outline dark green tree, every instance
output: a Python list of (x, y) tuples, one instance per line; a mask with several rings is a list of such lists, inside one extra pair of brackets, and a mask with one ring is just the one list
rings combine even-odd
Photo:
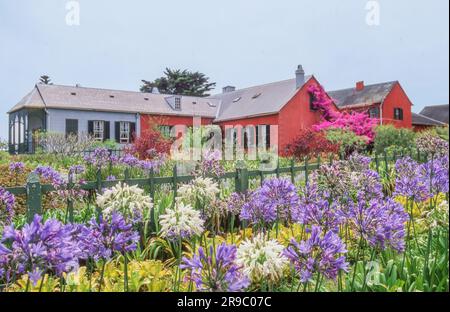
[(141, 92), (152, 92), (153, 88), (158, 88), (159, 92), (165, 94), (174, 94), (192, 96), (209, 96), (208, 91), (212, 90), (215, 87), (216, 83), (209, 82), (209, 78), (202, 73), (198, 72), (193, 72), (186, 70), (174, 70), (167, 68), (165, 69), (164, 76), (151, 81), (142, 80), (143, 85), (139, 88)]
[(41, 76), (40, 77), (39, 82), (43, 84), (49, 85), (54, 84), (51, 81), (50, 77), (47, 75), (43, 75)]

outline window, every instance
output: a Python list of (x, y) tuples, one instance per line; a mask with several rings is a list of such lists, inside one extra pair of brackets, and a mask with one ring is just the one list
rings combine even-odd
[(369, 117), (372, 118), (379, 118), (380, 116), (380, 111), (378, 107), (372, 107), (374, 108), (370, 108), (368, 112), (369, 113)]
[(125, 143), (129, 143), (130, 141), (130, 123), (128, 122), (120, 122), (120, 143), (124, 144)]
[(313, 94), (310, 93), (309, 96), (309, 107), (310, 111), (317, 111), (317, 109), (314, 102), (315, 102), (315, 98)]
[(76, 119), (66, 119), (66, 130), (65, 128), (66, 137), (70, 135), (78, 135), (78, 120)]
[[(256, 128), (256, 143), (258, 148), (261, 147), (268, 149), (270, 148), (270, 125), (258, 125)], [(260, 139), (262, 139), (261, 146), (259, 146), (260, 143)], [(264, 145), (265, 142), (265, 147)]]
[(172, 126), (169, 126), (163, 125), (158, 127), (159, 129), (159, 130), (164, 137), (169, 138), (171, 137), (171, 134)]
[(104, 121), (93, 121), (93, 136), (96, 141), (103, 141), (104, 139)]
[(175, 97), (175, 109), (177, 110), (181, 110), (181, 98), (179, 97)]
[(394, 108), (394, 119), (397, 120), (403, 120), (403, 109), (399, 108)]

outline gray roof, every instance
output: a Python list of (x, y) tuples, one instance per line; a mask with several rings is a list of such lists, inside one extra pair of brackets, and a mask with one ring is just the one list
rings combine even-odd
[(446, 124), (442, 122), (428, 117), (421, 114), (413, 113), (412, 114), (412, 124), (415, 125), (435, 126), (442, 126)]
[(114, 90), (69, 86), (37, 84), (29, 94), (25, 97), (9, 111), (10, 113), (23, 108), (49, 108), (102, 111), (173, 115), (194, 116), (198, 116), (214, 118), (220, 101), (216, 99), (208, 98), (185, 96), (181, 96), (181, 110), (175, 110), (172, 103), (175, 96), (171, 95)]
[(420, 113), (420, 114), (433, 119), (444, 123), (447, 124), (449, 123), (449, 105), (447, 104), (445, 105), (440, 105), (426, 106)]
[[(270, 83), (242, 89), (231, 92), (223, 93), (215, 95), (209, 98), (220, 100), (221, 102), (217, 116), (216, 121), (222, 121), (274, 114), (279, 112), (284, 105), (300, 90), (296, 88), (296, 78), (282, 81)], [(312, 78), (312, 76), (305, 77), (305, 82)]]
[(332, 91), (328, 91), (329, 96), (334, 99), (335, 103), (338, 107), (357, 106), (367, 106), (376, 103), (381, 103), (386, 97), (390, 92), (397, 81), (387, 82), (374, 84), (370, 85), (365, 85), (363, 90), (357, 92), (356, 88), (351, 88)]

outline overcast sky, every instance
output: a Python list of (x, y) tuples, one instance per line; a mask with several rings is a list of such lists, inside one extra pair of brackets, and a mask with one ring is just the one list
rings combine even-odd
[(151, 80), (162, 75), (165, 67), (200, 70), (217, 83), (216, 93), (225, 85), (232, 84), (238, 88), (292, 78), (297, 64), (302, 64), (307, 74), (314, 74), (327, 90), (354, 86), (355, 81), (365, 80), (366, 84), (394, 80), (399, 80), (414, 104), (413, 111), (418, 112), (425, 105), (449, 103), (449, 0), (379, 0), (379, 22), (373, 6), (366, 10), (367, 0), (317, 0), (313, 1), (295, 0), (189, 0), (168, 0), (160, 1), (138, 0), (121, 1), (105, 0), (80, 0), (80, 24), (69, 26), (66, 22), (67, 9), (65, 0), (0, 0), (0, 137), (7, 138), (7, 111), (32, 89), (41, 74), (48, 74), (56, 84), (74, 85), (78, 83), (84, 86), (130, 90), (138, 90), (141, 79)]

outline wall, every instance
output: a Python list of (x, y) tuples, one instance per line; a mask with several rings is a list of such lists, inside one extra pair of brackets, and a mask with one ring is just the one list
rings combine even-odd
[(308, 91), (308, 87), (313, 84), (319, 84), (317, 80), (314, 77), (308, 81), (299, 91), (281, 110), (279, 116), (279, 137), (280, 151), (283, 151), (287, 144), (291, 143), (301, 131), (303, 129), (311, 128), (314, 125), (320, 123), (321, 119), (321, 113), (317, 111), (310, 111), (310, 95)]
[(114, 122), (119, 121), (136, 122), (136, 133), (139, 133), (139, 123), (140, 119), (138, 114), (130, 113), (103, 112), (93, 111), (65, 110), (61, 109), (48, 109), (47, 122), (47, 131), (60, 132), (65, 133), (65, 119), (78, 119), (78, 133), (88, 133), (88, 120), (102, 120), (110, 122), (110, 135), (111, 139), (114, 139), (115, 128)]
[[(382, 118), (383, 124), (391, 124), (395, 126), (395, 127), (412, 128), (412, 111), (411, 113), (412, 104), (408, 97), (399, 83), (396, 83), (389, 94), (385, 99), (382, 105)], [(394, 120), (394, 108), (403, 108), (403, 120)]]

